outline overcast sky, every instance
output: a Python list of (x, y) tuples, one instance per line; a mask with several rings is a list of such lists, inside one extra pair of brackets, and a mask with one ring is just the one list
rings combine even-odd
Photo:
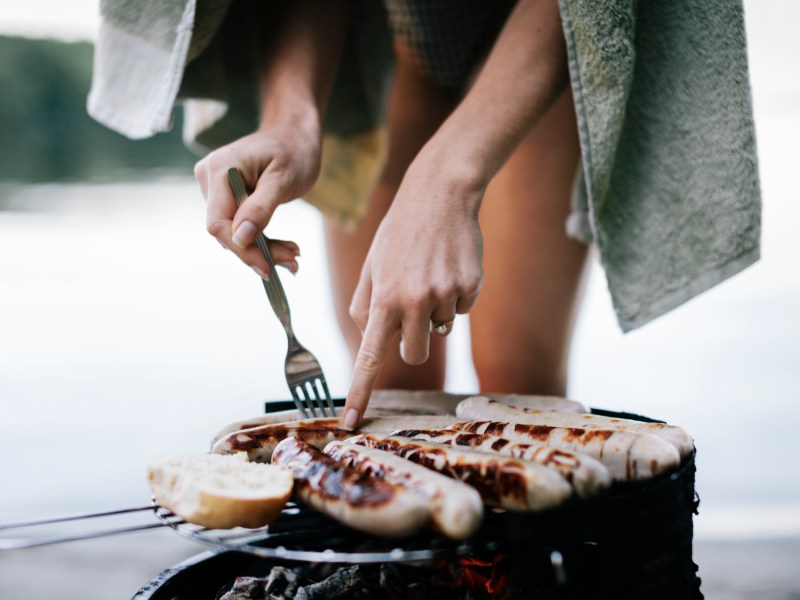
[(98, 12), (99, 0), (0, 0), (0, 34), (39, 37), (55, 37), (72, 40), (94, 40), (98, 22)]

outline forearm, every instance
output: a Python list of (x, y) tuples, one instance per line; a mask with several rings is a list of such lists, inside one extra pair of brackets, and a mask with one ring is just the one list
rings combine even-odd
[(520, 0), (506, 23), (471, 90), (422, 151), (421, 155), (427, 162), (452, 175), (467, 186), (484, 188), (566, 85), (568, 78), (565, 44), (556, 0)]
[(265, 2), (261, 5), (259, 19), (264, 26), (260, 54), (261, 126), (268, 126), (278, 120), (295, 119), (298, 125), (320, 126), (339, 64), (347, 28), (347, 0), (296, 0), (288, 3)]

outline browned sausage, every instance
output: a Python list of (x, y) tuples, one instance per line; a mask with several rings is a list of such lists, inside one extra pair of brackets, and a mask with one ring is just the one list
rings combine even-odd
[(351, 527), (377, 535), (395, 537), (410, 535), (426, 524), (431, 516), (431, 511), (425, 500), (408, 490), (347, 466), (326, 455), (313, 446), (298, 438), (290, 437), (279, 443), (272, 454), (272, 462), (287, 467), (293, 472), (295, 493), (307, 504)]

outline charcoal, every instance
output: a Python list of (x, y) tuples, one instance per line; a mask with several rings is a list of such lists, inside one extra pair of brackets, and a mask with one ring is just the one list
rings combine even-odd
[(234, 583), (232, 589), (223, 595), (219, 600), (266, 600), (264, 592), (264, 580), (260, 578), (250, 577), (238, 577)]
[(396, 567), (391, 564), (381, 564), (379, 572), (379, 583), (380, 589), (386, 592), (386, 597), (391, 599), (404, 597), (404, 593), (406, 586), (404, 579)]
[(280, 600), (289, 599), (294, 597), (300, 585), (297, 575), (291, 570), (281, 566), (275, 566), (271, 570), (264, 585), (265, 600)]
[(297, 575), (289, 569), (279, 566), (275, 566), (271, 570), (267, 578), (247, 577), (238, 577), (235, 581), (232, 588), (225, 594), (218, 600), (292, 600), (300, 586)]
[(322, 581), (298, 588), (293, 600), (334, 600), (338, 598), (343, 598), (353, 593), (363, 587), (363, 579), (358, 565), (340, 569)]

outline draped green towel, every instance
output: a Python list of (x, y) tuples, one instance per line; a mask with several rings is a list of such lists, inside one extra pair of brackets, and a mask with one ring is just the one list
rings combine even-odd
[[(560, 0), (581, 143), (582, 169), (575, 188), (574, 211), (567, 225), (569, 234), (595, 240), (619, 322), (625, 332), (644, 324), (749, 266), (759, 258), (760, 196), (741, 0)], [(250, 2), (225, 0), (101, 0), (102, 23), (96, 51), (94, 79), (88, 105), (91, 116), (132, 138), (144, 137), (169, 128), (173, 103), (187, 98), (184, 138), (196, 148), (218, 146), (250, 131), (257, 123), (257, 101), (252, 54), (253, 22)], [(380, 1), (356, 0), (346, 52), (327, 115), (323, 175), (309, 198), (328, 214), (345, 221), (356, 221), (363, 212), (363, 200), (380, 163), (383, 144), (380, 132), (392, 64), (390, 40)]]

